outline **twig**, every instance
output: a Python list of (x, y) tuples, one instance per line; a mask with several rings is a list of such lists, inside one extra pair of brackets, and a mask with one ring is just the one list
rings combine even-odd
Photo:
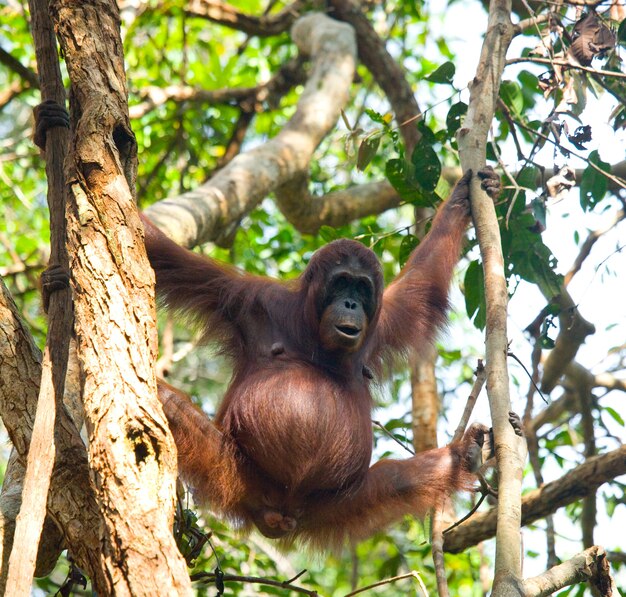
[(414, 578), (417, 582), (423, 594), (428, 597), (428, 592), (418, 572), (416, 571), (411, 571), (411, 572), (386, 579), (355, 590), (345, 595), (345, 597), (350, 597), (369, 590), (378, 587), (405, 579), (410, 578)]
[(563, 284), (565, 288), (568, 286), (572, 279), (580, 270), (584, 261), (589, 255), (594, 245), (600, 238), (618, 225), (626, 216), (626, 211), (621, 208), (616, 214), (612, 221), (605, 227), (590, 232), (581, 247), (579, 253), (570, 269), (565, 276)]
[(547, 404), (549, 404), (548, 400), (541, 391), (537, 385), (531, 374), (521, 360), (512, 352), (508, 350), (507, 355), (515, 360), (523, 369), (529, 378), (535, 389), (539, 394), (544, 402)]
[(561, 66), (583, 71), (597, 75), (622, 79), (626, 79), (626, 73), (622, 73), (617, 71), (610, 71), (588, 67), (571, 63), (565, 60), (558, 60), (534, 57), (519, 57), (506, 60), (506, 66), (518, 63), (526, 63), (528, 62), (553, 66)]
[(407, 451), (413, 455), (415, 455), (415, 451), (407, 445), (402, 442), (395, 437), (392, 433), (387, 430), (381, 422), (376, 420), (372, 420), (372, 423), (377, 426), (390, 438), (401, 446)]
[(449, 527), (443, 531), (444, 534), (448, 533), (460, 525), (471, 517), (478, 509), (487, 496), (489, 492), (483, 492), (477, 503), (472, 507), (468, 513)]
[(469, 396), (466, 403), (465, 408), (453, 437), (453, 442), (461, 439), (466, 429), (473, 410), (486, 379), (486, 371), (482, 359), (478, 359), (478, 363), (475, 372), (476, 378)]
[(563, 147), (559, 142), (555, 141), (548, 136), (543, 134), (522, 122), (515, 120), (516, 124), (520, 127), (550, 143), (556, 147), (561, 148), (568, 152), (570, 154), (586, 163), (599, 173), (615, 183), (618, 187), (626, 189), (626, 181), (610, 173), (603, 170), (596, 164), (584, 156), (568, 148)]

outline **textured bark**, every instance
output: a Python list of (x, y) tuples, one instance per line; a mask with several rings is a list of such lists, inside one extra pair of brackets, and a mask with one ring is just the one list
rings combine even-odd
[(171, 531), (175, 490), (176, 450), (157, 399), (153, 364), (156, 359), (156, 337), (152, 271), (148, 264), (141, 236), (142, 229), (133, 199), (134, 177), (136, 169), (136, 145), (129, 125), (126, 87), (117, 4), (107, 0), (78, 3), (65, 0), (51, 2), (51, 12), (64, 54), (72, 86), (71, 102), (72, 138), (66, 169), (68, 185), (68, 242), (75, 306), (75, 330), (89, 443), (90, 472), (101, 517), (100, 533), (102, 578), (94, 585), (98, 593), (121, 595), (191, 594), (191, 588), (184, 561), (177, 550)]
[(413, 446), (417, 453), (437, 447), (437, 423), (439, 414), (440, 402), (437, 386), (434, 367), (437, 354), (434, 348), (429, 355), (411, 364), (412, 412)]
[[(65, 409), (58, 413), (58, 423), (55, 430), (57, 450), (48, 503), (48, 512), (63, 534), (64, 545), (72, 545), (72, 555), (77, 562), (96, 583), (100, 573), (98, 532), (99, 520), (89, 481), (85, 448), (74, 423)], [(36, 347), (29, 332), (17, 313), (17, 309), (4, 285), (0, 280), (0, 381), (0, 413), (18, 458), (13, 466), (23, 469), (30, 442), (37, 402), (41, 372), (41, 353)], [(0, 530), (2, 534), (2, 572), (0, 576), (0, 584), (6, 581), (5, 567), (12, 540), (12, 523), (14, 519), (21, 488), (9, 489), (21, 479), (19, 470), (12, 471), (10, 467), (6, 473), (14, 478), (5, 482), (0, 503), (3, 520)], [(40, 561), (44, 569), (52, 556), (46, 555), (40, 550)], [(51, 537), (50, 547), (53, 552), (56, 539)], [(47, 549), (47, 539), (41, 549)]]
[[(484, 269), (486, 308), (486, 347), (487, 389), (493, 424), (499, 488), (495, 570), (493, 597), (504, 597), (521, 594), (521, 490), (525, 448), (509, 423), (509, 413), (511, 408), (507, 362), (508, 339), (507, 334), (507, 312), (508, 296), (499, 228), (493, 203), (481, 189), (479, 179), (474, 177), (472, 183), (472, 213)], [(479, 170), (485, 163), (487, 139), (494, 114), (506, 55), (513, 33), (510, 17), (511, 0), (492, 0), (490, 4), (488, 26), (476, 75), (470, 84), (470, 98), (467, 116), (458, 134), (459, 151), (463, 169)]]
[[(35, 570), (39, 542), (46, 516), (48, 492), (56, 454), (55, 429), (57, 418), (56, 413), (63, 409), (63, 397), (73, 319), (71, 294), (68, 287), (51, 294), (48, 305), (49, 325), (44, 354), (36, 415), (23, 483), (20, 512), (17, 518), (6, 589), (9, 593), (19, 595), (29, 592)], [(63, 167), (69, 135), (67, 128), (55, 127), (47, 131), (45, 138), (46, 173), (48, 182), (47, 198), (50, 214), (51, 248), (50, 265), (61, 266), (67, 272), (68, 258), (65, 243), (66, 239)], [(48, 0), (30, 0), (31, 25), (37, 60), (42, 101), (51, 100), (60, 105), (65, 106), (65, 93), (60, 70), (56, 41), (48, 11)], [(56, 553), (48, 552), (48, 558), (53, 561)]]

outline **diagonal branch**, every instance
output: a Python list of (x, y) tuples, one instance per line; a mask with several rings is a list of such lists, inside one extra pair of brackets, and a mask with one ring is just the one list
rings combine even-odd
[(405, 72), (388, 51), (384, 42), (376, 32), (370, 21), (362, 11), (360, 2), (353, 0), (330, 0), (333, 10), (332, 15), (351, 25), (355, 31), (357, 38), (359, 58), (371, 73), (389, 101), (395, 114), (398, 125), (406, 146), (406, 153), (409, 157), (420, 136), (416, 126), (417, 120), (422, 114), (413, 92), (406, 79)]
[(233, 222), (237, 222), (276, 188), (297, 176), (307, 172), (312, 154), (320, 142), (334, 127), (341, 110), (346, 103), (355, 70), (356, 48), (353, 30), (348, 26), (320, 14), (312, 14), (302, 18), (293, 26), (292, 35), (301, 52), (311, 56), (313, 68), (294, 115), (282, 130), (270, 141), (236, 157), (206, 183), (194, 190), (158, 203), (148, 208), (145, 212), (163, 231), (180, 244), (188, 247), (197, 245), (224, 232)]

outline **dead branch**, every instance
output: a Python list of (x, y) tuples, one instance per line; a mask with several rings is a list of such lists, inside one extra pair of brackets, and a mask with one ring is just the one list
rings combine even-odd
[(610, 573), (610, 567), (605, 550), (600, 546), (593, 546), (574, 556), (567, 561), (550, 569), (538, 576), (525, 580), (523, 584), (524, 594), (528, 597), (542, 597), (550, 595), (563, 588), (575, 584), (588, 581), (599, 590), (599, 594), (608, 597), (619, 595), (615, 582)]

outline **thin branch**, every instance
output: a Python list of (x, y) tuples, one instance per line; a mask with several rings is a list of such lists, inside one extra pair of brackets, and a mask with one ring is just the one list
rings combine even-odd
[(206, 103), (214, 105), (219, 104), (232, 104), (241, 106), (242, 110), (249, 112), (256, 112), (261, 111), (263, 105), (276, 106), (285, 94), (296, 85), (304, 82), (304, 73), (301, 59), (293, 59), (282, 65), (276, 74), (267, 81), (255, 87), (230, 88), (210, 90), (183, 85), (171, 85), (164, 87), (151, 86), (145, 87), (138, 91), (137, 95), (141, 98), (141, 102), (129, 108), (130, 119), (136, 119), (140, 118), (169, 101), (178, 102)]
[(435, 569), (438, 597), (449, 597), (450, 594), (447, 579), (445, 567), (443, 544), (443, 509), (437, 508), (432, 514), (431, 520), (432, 522), (432, 536), (431, 545), (432, 557)]
[(417, 582), (424, 596), (428, 597), (428, 593), (419, 573), (415, 571), (411, 571), (411, 572), (401, 575), (393, 577), (362, 587), (345, 595), (345, 597), (353, 597), (353, 596), (378, 587), (393, 583), (403, 579), (414, 578)]
[(622, 73), (618, 71), (611, 71), (599, 69), (596, 69), (569, 62), (570, 61), (535, 57), (519, 57), (506, 60), (506, 66), (519, 63), (532, 63), (543, 64), (553, 66), (560, 66), (582, 71), (601, 76), (616, 78), (621, 79), (626, 79), (626, 73)]
[(478, 359), (477, 366), (475, 372), (476, 377), (469, 396), (466, 402), (465, 408), (453, 437), (452, 442), (460, 440), (465, 432), (473, 410), (486, 379), (486, 371), (482, 359)]
[(604, 227), (590, 232), (580, 248), (579, 253), (570, 269), (565, 276), (563, 284), (566, 288), (572, 279), (580, 270), (585, 260), (590, 254), (592, 249), (595, 244), (602, 236), (610, 231), (618, 225), (626, 216), (626, 210), (620, 209), (615, 215), (611, 222)]
[[(73, 318), (72, 297), (69, 286), (50, 295), (49, 310), (50, 321), (44, 354), (38, 401), (23, 486), (21, 507), (18, 515), (6, 582), (6, 594), (23, 595), (29, 592), (35, 571), (36, 556), (47, 511), (48, 494), (57, 450), (55, 429), (58, 425), (58, 414), (63, 408), (63, 399)], [(47, 197), (50, 215), (51, 249), (50, 264), (69, 272), (69, 259), (66, 245), (64, 161), (67, 153), (69, 130), (58, 126), (47, 131), (45, 143), (46, 155)], [(40, 77), (42, 101), (51, 101), (65, 107), (65, 93), (60, 70), (57, 46), (47, 0), (30, 0), (31, 27)]]
[(380, 428), (384, 433), (388, 437), (394, 441), (411, 454), (415, 456), (415, 451), (409, 446), (399, 440), (389, 431), (387, 430), (381, 422), (376, 420), (372, 420), (372, 423)]
[[(499, 488), (497, 507), (497, 529), (494, 585), (492, 595), (496, 597), (515, 593), (522, 577), (521, 562), (520, 511), (522, 474), (525, 455), (525, 442), (517, 437), (509, 421), (511, 406), (507, 365), (507, 287), (499, 226), (493, 202), (482, 189), (478, 177), (474, 176), (471, 181), (470, 193), (472, 217), (480, 249), (485, 280), (487, 385), (490, 410), (492, 416)], [(511, 0), (491, 0), (489, 7), (489, 18), (478, 67), (470, 85), (470, 96), (467, 116), (457, 136), (462, 167), (477, 172), (484, 166), (487, 142), (496, 107), (506, 54), (513, 36), (513, 28), (510, 20)]]
[[(228, 574), (220, 574), (219, 579), (223, 582), (227, 582), (231, 581), (276, 587), (289, 590), (301, 594), (307, 595), (311, 597), (317, 597), (319, 594), (314, 590), (312, 590), (292, 584), (292, 581), (298, 578), (300, 574), (294, 578), (288, 581), (280, 581), (259, 577)], [(202, 581), (205, 583), (215, 583), (218, 577), (215, 573), (209, 573), (201, 572), (190, 576), (192, 581)]]
[(586, 163), (593, 169), (600, 174), (604, 176), (615, 184), (619, 189), (626, 189), (626, 180), (612, 174), (601, 169), (598, 165), (591, 161), (586, 157), (568, 148), (564, 148), (560, 143), (556, 141), (518, 120), (515, 123), (521, 128), (561, 149), (562, 148), (570, 154)]
[(33, 88), (39, 88), (39, 78), (36, 72), (32, 69), (23, 65), (21, 62), (4, 49), (0, 48), (0, 64), (2, 64), (12, 71), (17, 74)]

